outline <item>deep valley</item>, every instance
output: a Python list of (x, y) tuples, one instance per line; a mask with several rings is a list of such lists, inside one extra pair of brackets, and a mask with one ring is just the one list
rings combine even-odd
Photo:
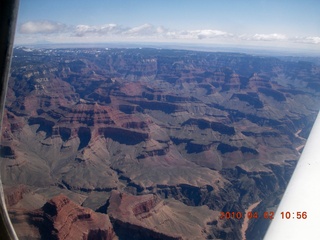
[(156, 49), (105, 49), (101, 48), (57, 49), (31, 49), (19, 47), (14, 49), (14, 54), (3, 125), (1, 160), (1, 177), (5, 190), (10, 216), (20, 239), (242, 239), (244, 218), (220, 219), (221, 212), (239, 212), (245, 215), (246, 209), (258, 202), (252, 212), (258, 212), (260, 217), (249, 221), (245, 234), (248, 239), (262, 239), (271, 219), (263, 219), (263, 212), (275, 211), (297, 162), (320, 107), (320, 65), (311, 59), (303, 61), (292, 57), (270, 57), (233, 53)]

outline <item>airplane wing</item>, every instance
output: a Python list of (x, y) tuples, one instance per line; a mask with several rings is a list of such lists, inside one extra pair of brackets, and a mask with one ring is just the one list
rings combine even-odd
[(296, 240), (306, 239), (311, 240), (316, 239), (320, 239), (320, 156), (320, 112), (310, 133), (310, 134), (304, 149), (294, 172), (278, 208), (264, 238), (264, 240), (281, 240), (285, 239)]

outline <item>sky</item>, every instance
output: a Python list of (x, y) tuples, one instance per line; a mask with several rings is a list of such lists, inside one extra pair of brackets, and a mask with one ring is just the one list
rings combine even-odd
[(49, 43), (83, 43), (136, 42), (205, 44), (239, 46), (280, 47), (295, 49), (307, 49), (311, 51), (320, 51), (320, 0), (314, 0), (54, 0), (20, 0), (20, 6), (15, 43), (21, 45), (26, 44)]

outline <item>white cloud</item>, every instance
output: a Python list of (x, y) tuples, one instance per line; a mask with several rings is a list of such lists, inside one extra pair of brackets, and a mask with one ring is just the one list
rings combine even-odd
[(77, 25), (74, 29), (73, 35), (80, 37), (87, 35), (94, 34), (103, 35), (114, 34), (118, 33), (122, 31), (121, 27), (116, 24), (107, 24), (105, 25), (99, 26), (81, 25)]
[(157, 32), (155, 27), (153, 25), (149, 24), (143, 24), (143, 25), (135, 27), (132, 28), (125, 32), (124, 33), (124, 34), (133, 35), (144, 35), (142, 36), (148, 35), (152, 35), (156, 33)]
[(116, 24), (94, 25), (87, 25), (67, 26), (63, 24), (54, 22), (46, 21), (35, 21), (33, 22), (27, 22), (21, 25), (18, 33), (25, 34), (38, 34), (61, 33), (68, 34), (72, 37), (86, 37), (99, 36), (128, 37), (132, 38), (147, 37), (151, 38), (168, 39), (211, 39), (221, 37), (229, 37), (233, 35), (219, 30), (208, 29), (202, 30), (192, 30), (174, 31), (167, 29), (162, 26), (157, 27), (147, 23), (142, 25), (129, 28), (130, 27), (123, 27)]
[(287, 37), (285, 35), (276, 33), (272, 33), (274, 34), (255, 34), (252, 38), (252, 40), (265, 41), (272, 41), (287, 40)]
[(159, 36), (166, 33), (166, 29), (162, 27), (154, 27), (153, 25), (149, 24), (145, 24), (135, 27), (130, 28), (126, 27), (122, 27), (116, 24), (107, 24), (105, 25), (99, 26), (81, 25), (77, 25), (74, 30), (73, 35), (78, 37), (82, 37), (86, 36), (87, 37), (91, 35), (109, 36), (111, 35), (115, 36), (138, 37), (143, 37), (147, 36), (150, 37)]
[(297, 37), (293, 39), (294, 42), (301, 43), (316, 44), (320, 44), (320, 37)]
[(232, 34), (218, 30), (209, 29), (206, 29), (202, 30), (195, 30), (175, 31), (167, 31), (166, 36), (172, 39), (201, 39), (199, 40), (206, 39), (211, 39), (231, 38), (233, 37), (233, 34)]
[(205, 29), (207, 30), (197, 30), (193, 32), (196, 33), (197, 38), (200, 39), (210, 38), (225, 37), (230, 37), (233, 35), (219, 30)]
[(308, 37), (305, 39), (309, 42), (307, 43), (320, 44), (320, 37)]
[(156, 32), (160, 34), (166, 34), (168, 31), (168, 29), (167, 29), (162, 26), (156, 28)]
[(20, 25), (19, 32), (23, 34), (49, 34), (58, 33), (66, 30), (67, 28), (68, 27), (64, 24), (55, 22), (47, 21), (29, 21)]

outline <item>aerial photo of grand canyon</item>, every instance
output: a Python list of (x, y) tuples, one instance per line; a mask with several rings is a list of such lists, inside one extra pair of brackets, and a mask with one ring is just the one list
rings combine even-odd
[[(63, 1), (19, 0), (10, 71), (0, 135), (0, 177), (4, 192), (0, 192), (18, 240), (263, 240), (269, 233), (279, 205), (298, 163), (310, 145), (306, 143), (320, 109), (320, 0), (251, 0), (245, 1), (181, 0), (69, 0)], [(305, 209), (298, 209), (295, 217), (308, 221)], [(281, 214), (294, 215), (290, 208)], [(316, 188), (318, 183), (314, 181), (309, 184)], [(281, 218), (290, 221), (290, 216)]]
[(256, 56), (249, 54), (151, 48), (63, 48), (49, 49), (17, 47), (14, 50), (2, 132), (1, 175), (9, 214), (19, 239), (237, 239), (262, 239), (270, 223), (303, 148), (320, 106), (319, 60), (314, 58)]

